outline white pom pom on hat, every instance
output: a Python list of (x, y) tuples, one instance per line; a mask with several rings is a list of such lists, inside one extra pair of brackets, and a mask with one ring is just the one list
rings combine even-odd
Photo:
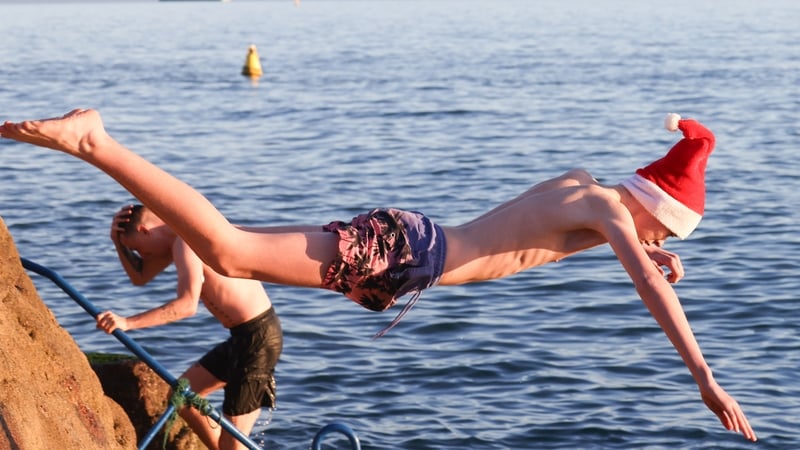
[(665, 119), (665, 127), (668, 131), (672, 132), (677, 131), (679, 122), (681, 120), (681, 116), (676, 113), (668, 113)]
[(682, 119), (678, 114), (670, 113), (665, 119), (665, 128), (671, 131), (681, 130), (684, 137), (670, 149), (664, 157), (636, 171), (634, 175), (621, 183), (649, 212), (673, 233), (681, 239), (685, 239), (698, 225), (704, 212), (705, 194), (705, 170), (708, 158), (714, 148), (715, 138), (711, 132), (697, 121), (690, 119)]

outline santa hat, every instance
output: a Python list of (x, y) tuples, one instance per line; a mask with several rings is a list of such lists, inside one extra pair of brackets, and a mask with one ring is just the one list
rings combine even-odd
[(707, 160), (714, 148), (715, 142), (714, 135), (699, 122), (689, 119), (683, 119), (677, 114), (672, 113), (667, 115), (664, 126), (671, 131), (681, 130), (684, 138), (674, 145), (664, 157), (636, 171), (635, 175), (621, 183), (649, 212), (673, 233), (681, 239), (685, 239), (698, 225), (704, 212), (705, 194), (705, 171)]

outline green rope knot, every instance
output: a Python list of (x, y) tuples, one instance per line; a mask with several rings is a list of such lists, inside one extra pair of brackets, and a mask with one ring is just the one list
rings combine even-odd
[(208, 400), (191, 391), (188, 379), (184, 378), (180, 378), (174, 387), (169, 402), (174, 408), (165, 424), (164, 431), (164, 435), (163, 448), (166, 449), (167, 440), (171, 430), (178, 416), (179, 411), (187, 406), (193, 407), (199, 411), (203, 416), (209, 416), (213, 411), (213, 407)]

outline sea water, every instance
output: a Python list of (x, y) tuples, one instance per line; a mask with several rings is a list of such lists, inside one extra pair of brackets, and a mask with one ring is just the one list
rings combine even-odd
[[(3, 4), (0, 10), (0, 121), (57, 116), (77, 107), (100, 109), (109, 132), (124, 144), (197, 188), (234, 222), (249, 225), (318, 224), (347, 219), (376, 206), (419, 209), (443, 225), (457, 225), (522, 192), (534, 183), (581, 166), (605, 183), (613, 183), (660, 156), (679, 138), (662, 128), (668, 111), (699, 119), (717, 134), (717, 148), (708, 163), (706, 216), (689, 240), (669, 242), (666, 248), (679, 254), (687, 275), (675, 287), (716, 379), (739, 401), (761, 439), (756, 445), (725, 429), (703, 403), (686, 367), (638, 298), (630, 280), (607, 246), (501, 280), (429, 290), (400, 324), (380, 340), (370, 340), (398, 311), (374, 314), (329, 291), (265, 285), (284, 325), (285, 347), (277, 369), (278, 409), (258, 423), (252, 436), (267, 449), (305, 449), (320, 426), (337, 420), (352, 426), (365, 449), (619, 449), (800, 448), (800, 390), (796, 378), (800, 366), (798, 194), (798, 112), (800, 108), (800, 4), (790, 1), (445, 1), (304, 1), (298, 6), (289, 1)], [(65, 154), (0, 140), (0, 213), (22, 256), (54, 269), (99, 308), (131, 315), (171, 300), (176, 293), (172, 268), (145, 287), (132, 287), (119, 264), (108, 234), (113, 214), (134, 198), (100, 171)], [(203, 308), (196, 316), (173, 324), (128, 333), (176, 376), (227, 334)], [(114, 338), (96, 330), (92, 318), (44, 278), (32, 275), (41, 296), (84, 351), (127, 351)], [(239, 75), (250, 44), (257, 45), (265, 74), (255, 82)]]

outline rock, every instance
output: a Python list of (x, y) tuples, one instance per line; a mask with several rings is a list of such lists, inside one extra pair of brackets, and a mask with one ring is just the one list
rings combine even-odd
[(19, 255), (5, 224), (0, 217), (0, 449), (45, 449), (84, 450), (137, 449), (136, 437), (133, 425), (120, 406), (105, 394), (99, 381), (87, 359), (74, 340), (59, 324), (52, 313), (41, 300), (28, 274), (20, 263)]
[[(136, 431), (137, 442), (141, 441), (167, 409), (170, 392), (170, 386), (146, 364), (133, 356), (104, 357), (99, 359), (96, 355), (90, 355), (91, 366), (97, 374), (106, 393), (126, 411)], [(207, 448), (179, 416), (171, 428), (169, 437), (164, 448), (164, 428), (161, 429), (148, 446), (146, 450), (206, 450)]]

